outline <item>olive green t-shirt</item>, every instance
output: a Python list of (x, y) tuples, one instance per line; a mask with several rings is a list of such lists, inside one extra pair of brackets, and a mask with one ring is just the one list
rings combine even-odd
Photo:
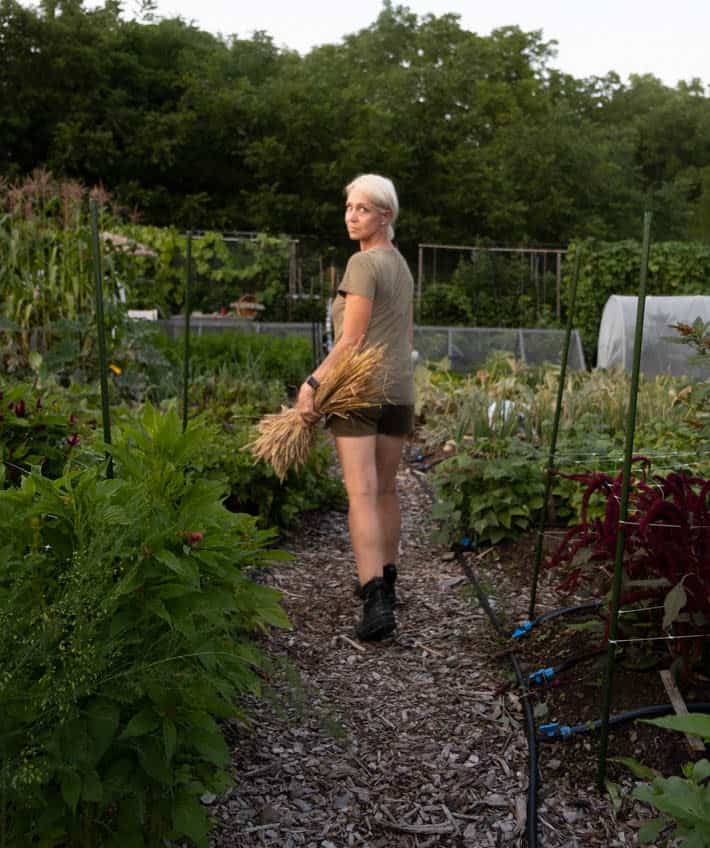
[(354, 254), (349, 260), (332, 308), (332, 316), (336, 343), (342, 335), (345, 302), (348, 293), (363, 296), (373, 301), (372, 315), (365, 335), (364, 346), (384, 345), (385, 351), (382, 367), (387, 402), (393, 404), (414, 404), (414, 390), (411, 357), (410, 325), (412, 320), (413, 278), (405, 260), (395, 248), (377, 247)]

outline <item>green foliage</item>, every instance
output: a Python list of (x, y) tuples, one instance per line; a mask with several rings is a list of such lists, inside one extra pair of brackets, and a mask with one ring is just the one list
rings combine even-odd
[(0, 3), (0, 29), (3, 33), (2, 78), (6, 83), (0, 110), (0, 172), (11, 179), (44, 162), (58, 174), (74, 174), (91, 185), (103, 179), (130, 209), (139, 208), (149, 223), (216, 230), (233, 229), (317, 234), (324, 243), (337, 244), (343, 239), (338, 200), (346, 176), (375, 169), (395, 176), (404, 202), (399, 236), (412, 258), (423, 233), (430, 240), (465, 244), (478, 236), (509, 244), (565, 244), (573, 237), (628, 238), (638, 234), (640, 211), (646, 202), (654, 208), (657, 234), (662, 239), (707, 238), (710, 203), (710, 114), (707, 94), (699, 80), (670, 88), (651, 76), (576, 79), (554, 68), (555, 46), (538, 32), (505, 26), (484, 37), (463, 28), (456, 14), (418, 16), (406, 7), (385, 2), (372, 24), (334, 44), (320, 46), (304, 56), (278, 47), (265, 32), (248, 39), (216, 37), (181, 19), (129, 20), (118, 4), (88, 8), (76, 3), (56, 14), (52, 5), (29, 8), (12, 0)]
[(35, 468), (46, 477), (55, 478), (61, 476), (66, 463), (82, 451), (84, 443), (94, 440), (93, 429), (96, 418), (96, 408), (89, 399), (78, 394), (48, 389), (40, 389), (24, 384), (14, 384), (0, 379), (0, 487), (19, 484), (23, 474)]
[[(563, 277), (569, 284), (577, 250), (582, 252), (575, 313), (575, 324), (580, 331), (587, 361), (593, 363), (596, 359), (596, 345), (603, 308), (609, 297), (614, 294), (637, 295), (640, 273), (641, 247), (637, 241), (625, 241), (596, 243), (582, 242), (570, 245), (563, 268)], [(654, 295), (684, 295), (705, 294), (710, 273), (710, 246), (701, 243), (657, 242), (651, 245), (648, 272), (648, 291)], [(566, 284), (565, 293), (570, 288)]]
[[(192, 337), (190, 344), (192, 375), (196, 378), (212, 375), (225, 368), (235, 377), (247, 378), (264, 384), (278, 380), (290, 387), (297, 387), (313, 367), (313, 352), (310, 338), (288, 335), (280, 337), (248, 332), (224, 332)], [(177, 366), (181, 363), (184, 350), (184, 340), (175, 342), (163, 342), (162, 353)]]
[(234, 703), (239, 693), (258, 692), (260, 655), (248, 638), (253, 631), (287, 624), (276, 592), (249, 579), (247, 570), (282, 556), (267, 547), (272, 535), (257, 529), (251, 517), (228, 512), (222, 504), (224, 487), (193, 472), (207, 433), (196, 423), (183, 434), (176, 413), (161, 414), (148, 405), (136, 425), (125, 426), (112, 449), (117, 479), (104, 480), (96, 467), (68, 473), (53, 482), (34, 473), (24, 478), (21, 488), (0, 493), (0, 627), (1, 631), (0, 738), (2, 745), (2, 834), (6, 846), (39, 844), (81, 847), (142, 845), (158, 848), (167, 840), (188, 838), (194, 845), (207, 846), (208, 819), (198, 800), (203, 792), (219, 792), (226, 784), (229, 753), (216, 720), (238, 716)]
[[(258, 300), (266, 309), (262, 316), (265, 320), (282, 320), (288, 283), (289, 239), (261, 234), (230, 243), (218, 232), (206, 232), (192, 239), (193, 270), (191, 304), (195, 311), (214, 312), (226, 309), (244, 293), (256, 294)], [(155, 256), (137, 254), (122, 258), (128, 306), (132, 308), (158, 308), (165, 317), (183, 310), (186, 275), (186, 235), (174, 226), (164, 228), (133, 225), (121, 227), (121, 231), (132, 239), (154, 251)]]
[[(631, 758), (618, 758), (617, 761), (629, 767), (635, 775), (651, 782), (638, 784), (633, 793), (634, 797), (649, 804), (660, 812), (662, 816), (646, 823), (639, 831), (640, 844), (655, 843), (665, 845), (677, 845), (681, 848), (707, 848), (710, 842), (710, 761), (703, 759), (685, 764), (682, 769), (682, 776), (664, 777)], [(643, 720), (649, 724), (698, 736), (710, 742), (710, 716), (702, 714), (670, 715), (659, 719)], [(657, 842), (662, 833), (664, 838), (662, 843)]]
[(542, 508), (544, 487), (540, 456), (533, 448), (513, 440), (480, 445), (478, 457), (459, 453), (441, 463), (434, 472), (434, 487), (437, 501), (431, 514), (439, 522), (436, 541), (449, 542), (464, 534), (478, 543), (497, 543), (506, 539), (512, 539), (530, 527), (538, 510)]

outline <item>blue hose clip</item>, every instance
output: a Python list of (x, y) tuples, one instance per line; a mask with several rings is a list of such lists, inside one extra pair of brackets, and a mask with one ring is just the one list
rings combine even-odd
[(522, 637), (526, 635), (534, 626), (536, 622), (525, 620), (512, 634), (512, 639), (517, 639)]
[(572, 731), (571, 727), (567, 725), (561, 725), (556, 722), (542, 725), (538, 728), (539, 733), (548, 738), (565, 738), (571, 735)]
[(551, 680), (555, 673), (554, 667), (548, 667), (539, 669), (530, 674), (528, 679), (530, 684), (542, 685), (547, 680)]

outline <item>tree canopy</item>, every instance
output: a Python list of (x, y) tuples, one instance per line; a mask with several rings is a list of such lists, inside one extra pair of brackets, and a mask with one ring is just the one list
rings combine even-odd
[(463, 28), (455, 14), (419, 16), (386, 0), (372, 26), (304, 55), (276, 47), (267, 32), (255, 33), (251, 39), (214, 36), (179, 18), (126, 20), (116, 0), (89, 11), (80, 0), (45, 0), (34, 10), (11, 0), (0, 0), (0, 177), (10, 181), (42, 164), (58, 175), (103, 184), (150, 223), (314, 235), (331, 244), (342, 239), (342, 186), (357, 173), (371, 170), (391, 175), (399, 190), (403, 209), (397, 237), (406, 245), (424, 241), (559, 244), (587, 236), (613, 240), (637, 236), (642, 209), (654, 208), (658, 239), (708, 239), (710, 235), (710, 100), (698, 79), (670, 88), (652, 76), (577, 79), (554, 68), (555, 44), (517, 27), (503, 27), (484, 37)]

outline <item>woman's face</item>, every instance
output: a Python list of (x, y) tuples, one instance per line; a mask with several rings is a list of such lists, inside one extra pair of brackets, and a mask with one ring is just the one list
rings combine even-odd
[(351, 239), (367, 242), (379, 233), (385, 234), (389, 218), (389, 210), (384, 211), (377, 207), (362, 190), (355, 188), (347, 196), (345, 211), (345, 221), (348, 232)]

